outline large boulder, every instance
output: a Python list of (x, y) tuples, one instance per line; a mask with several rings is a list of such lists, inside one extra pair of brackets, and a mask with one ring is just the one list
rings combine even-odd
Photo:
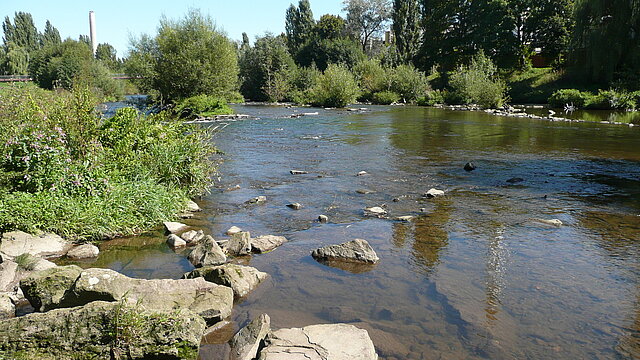
[(0, 252), (10, 256), (15, 257), (25, 253), (35, 256), (60, 256), (65, 255), (67, 251), (71, 248), (72, 244), (68, 242), (59, 236), (54, 234), (43, 234), (39, 236), (32, 235), (21, 231), (13, 231), (15, 232), (4, 233), (0, 241)]
[(225, 250), (228, 255), (235, 256), (242, 256), (251, 254), (252, 248), (251, 240), (249, 232), (239, 232), (234, 234), (225, 246)]
[(348, 324), (324, 324), (322, 325), (313, 325), (302, 328), (282, 329), (274, 332), (265, 339), (265, 346), (260, 352), (259, 360), (278, 360), (282, 359), (293, 360), (376, 360), (378, 357), (375, 351), (374, 345), (369, 336), (367, 331)]
[(260, 344), (270, 332), (270, 317), (266, 314), (262, 314), (251, 322), (237, 333), (234, 336), (230, 341), (232, 357), (235, 360), (252, 360), (256, 358), (259, 350)]
[(176, 280), (166, 279), (154, 279), (150, 280), (130, 278), (112, 270), (95, 268), (82, 271), (69, 292), (65, 295), (63, 306), (77, 306), (86, 304), (93, 301), (119, 301), (123, 299), (147, 309), (167, 311), (177, 309), (189, 309), (200, 315), (209, 323), (214, 323), (230, 316), (233, 303), (233, 291), (228, 287), (208, 282), (201, 278)]
[(264, 235), (256, 238), (251, 238), (251, 248), (254, 253), (265, 253), (270, 251), (288, 241), (285, 237), (281, 236), (268, 235)]
[(344, 261), (375, 264), (379, 261), (378, 256), (366, 240), (356, 239), (342, 244), (326, 246), (315, 250), (312, 252), (312, 256), (317, 260), (332, 261)]
[(0, 292), (0, 320), (3, 320), (15, 317), (15, 306), (13, 302), (11, 294), (7, 292)]
[(196, 269), (184, 275), (183, 278), (188, 279), (192, 279), (201, 277), (205, 280), (216, 284), (231, 287), (236, 298), (240, 298), (245, 296), (260, 284), (264, 280), (268, 277), (268, 274), (260, 271), (252, 267), (234, 264), (227, 264), (219, 266), (212, 266)]
[(52, 359), (66, 360), (79, 359), (196, 359), (201, 338), (206, 326), (204, 321), (196, 314), (188, 310), (161, 312), (140, 309), (113, 302), (94, 302), (85, 306), (54, 310), (44, 313), (36, 313), (0, 322), (0, 353), (8, 359), (13, 358)]
[(35, 272), (20, 281), (20, 287), (25, 296), (36, 311), (46, 311), (65, 306), (63, 303), (66, 295), (71, 289), (82, 272), (82, 268), (75, 265), (56, 267), (41, 271)]
[(74, 259), (89, 259), (98, 257), (99, 253), (99, 248), (92, 244), (84, 244), (73, 248), (67, 252), (67, 257)]
[(210, 235), (206, 235), (202, 240), (192, 251), (188, 256), (189, 261), (196, 267), (219, 265), (224, 264), (227, 260), (226, 256), (221, 248), (215, 240)]
[(14, 261), (6, 260), (0, 264), (0, 292), (7, 291), (11, 291), (15, 285), (17, 276), (18, 266)]

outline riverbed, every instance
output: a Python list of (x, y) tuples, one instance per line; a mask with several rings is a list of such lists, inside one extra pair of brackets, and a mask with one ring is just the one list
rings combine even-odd
[[(320, 323), (347, 322), (368, 330), (382, 359), (640, 358), (640, 129), (599, 123), (562, 123), (429, 108), (371, 106), (362, 111), (312, 109), (317, 115), (289, 118), (310, 109), (238, 105), (235, 110), (254, 118), (226, 123), (211, 139), (222, 152), (218, 178), (211, 194), (196, 200), (205, 211), (187, 222), (221, 239), (228, 228), (236, 225), (254, 235), (285, 235), (290, 241), (270, 253), (237, 260), (271, 274), (270, 279), (235, 306), (232, 324), (203, 343), (201, 359), (215, 358), (233, 332), (263, 312), (270, 315), (273, 328), (296, 327)], [(106, 267), (140, 278), (177, 278), (193, 268), (182, 252), (171, 251), (160, 231), (103, 243), (97, 261), (80, 265)], [(309, 254), (313, 249), (354, 239), (367, 239), (382, 260), (377, 266), (338, 268), (317, 263)], [(364, 207), (385, 206), (391, 217), (415, 215), (411, 223), (363, 216)], [(444, 198), (424, 199), (421, 195), (432, 187), (446, 191)], [(247, 206), (243, 202), (261, 194), (268, 198), (264, 205)], [(561, 227), (543, 224), (535, 219), (561, 219)], [(471, 160), (478, 168), (468, 173), (462, 167)], [(327, 225), (315, 221), (320, 213), (330, 217)], [(294, 201), (303, 205), (299, 211), (285, 206)], [(290, 175), (291, 169), (307, 171), (302, 175)]]

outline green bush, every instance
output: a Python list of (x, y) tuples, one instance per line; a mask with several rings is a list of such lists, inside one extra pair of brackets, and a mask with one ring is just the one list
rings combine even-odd
[(355, 101), (359, 93), (359, 89), (353, 75), (346, 66), (331, 64), (327, 68), (323, 74), (318, 78), (317, 83), (310, 91), (310, 103), (315, 106), (341, 108)]
[(138, 233), (172, 217), (185, 206), (187, 197), (203, 193), (209, 188), (214, 168), (210, 158), (215, 150), (210, 141), (211, 136), (207, 131), (170, 120), (165, 113), (148, 116), (142, 115), (132, 108), (119, 109), (115, 116), (101, 121), (95, 110), (96, 103), (90, 91), (77, 89), (72, 93), (44, 91), (30, 87), (12, 87), (0, 89), (0, 232), (17, 229), (28, 231), (51, 231), (68, 237), (84, 239)]
[(448, 103), (476, 104), (486, 108), (490, 108), (502, 106), (506, 101), (506, 83), (497, 77), (497, 68), (490, 59), (482, 51), (472, 58), (471, 63), (467, 66), (461, 66), (455, 71), (451, 75), (449, 83), (451, 90), (449, 95), (446, 99)]
[(562, 89), (554, 92), (548, 100), (550, 106), (556, 108), (562, 108), (566, 105), (573, 105), (578, 108), (583, 108), (589, 102), (593, 95), (587, 92), (583, 92), (576, 89)]
[(426, 95), (418, 99), (418, 105), (423, 106), (433, 106), (437, 104), (444, 104), (445, 102), (445, 97), (446, 93), (444, 91), (438, 90), (432, 90), (434, 91), (429, 91)]
[(598, 94), (592, 97), (587, 101), (586, 106), (587, 109), (602, 110), (631, 110), (635, 109), (637, 105), (636, 98), (633, 93), (613, 90), (599, 90)]
[(207, 95), (198, 95), (179, 101), (174, 109), (175, 114), (180, 118), (185, 119), (191, 119), (199, 117), (210, 117), (218, 115), (226, 115), (235, 113), (228, 105), (225, 99)]
[(400, 97), (397, 93), (390, 91), (381, 91), (383, 92), (378, 92), (373, 94), (372, 99), (372, 103), (375, 104), (384, 105), (388, 105), (399, 102), (400, 101)]
[(358, 82), (359, 86), (362, 91), (361, 97), (358, 100), (363, 102), (372, 101), (374, 93), (388, 90), (390, 86), (390, 78), (387, 70), (381, 65), (379, 61), (372, 59), (358, 62), (353, 68), (353, 72)]
[(429, 89), (428, 81), (424, 73), (416, 69), (411, 65), (400, 65), (390, 71), (390, 90), (398, 94), (403, 102), (408, 103), (416, 102), (420, 97), (424, 96)]

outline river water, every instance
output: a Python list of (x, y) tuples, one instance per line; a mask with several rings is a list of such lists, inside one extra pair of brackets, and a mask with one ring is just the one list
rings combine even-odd
[[(291, 241), (270, 253), (238, 260), (271, 274), (270, 279), (235, 306), (232, 325), (204, 343), (224, 342), (237, 329), (263, 312), (270, 314), (273, 328), (298, 327), (316, 323), (347, 322), (368, 330), (382, 359), (585, 359), (640, 358), (640, 128), (596, 123), (559, 123), (417, 107), (372, 107), (362, 112), (237, 105), (237, 112), (252, 115), (255, 119), (231, 122), (212, 139), (223, 154), (215, 189), (198, 201), (205, 211), (187, 222), (220, 239), (230, 226), (238, 226), (254, 235), (284, 235)], [(119, 239), (102, 244), (98, 261), (82, 265), (107, 267), (140, 278), (177, 278), (192, 269), (183, 252), (172, 253), (159, 230), (139, 237)], [(367, 239), (382, 259), (376, 267), (336, 269), (313, 261), (309, 252), (321, 246), (349, 241), (355, 238)], [(385, 205), (391, 216), (415, 215), (415, 221), (405, 222), (364, 217), (363, 208)], [(432, 187), (447, 191), (444, 198), (425, 200), (421, 195)], [(212, 359), (223, 346), (203, 345), (201, 359)], [(247, 206), (243, 202), (260, 194), (268, 197), (265, 205)], [(565, 225), (558, 227), (545, 225), (535, 219), (560, 219)], [(318, 110), (318, 115), (290, 119), (287, 115)], [(322, 213), (330, 218), (328, 225), (313, 221)], [(478, 168), (470, 173), (462, 169), (471, 160)], [(297, 211), (285, 207), (291, 201), (304, 205)], [(290, 175), (290, 169), (309, 171), (307, 175)]]

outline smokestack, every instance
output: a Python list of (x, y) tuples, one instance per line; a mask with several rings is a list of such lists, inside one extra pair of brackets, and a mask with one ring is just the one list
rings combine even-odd
[(89, 14), (90, 32), (90, 36), (92, 49), (94, 56), (95, 56), (97, 48), (96, 25), (95, 24), (95, 15), (94, 11), (90, 11)]

